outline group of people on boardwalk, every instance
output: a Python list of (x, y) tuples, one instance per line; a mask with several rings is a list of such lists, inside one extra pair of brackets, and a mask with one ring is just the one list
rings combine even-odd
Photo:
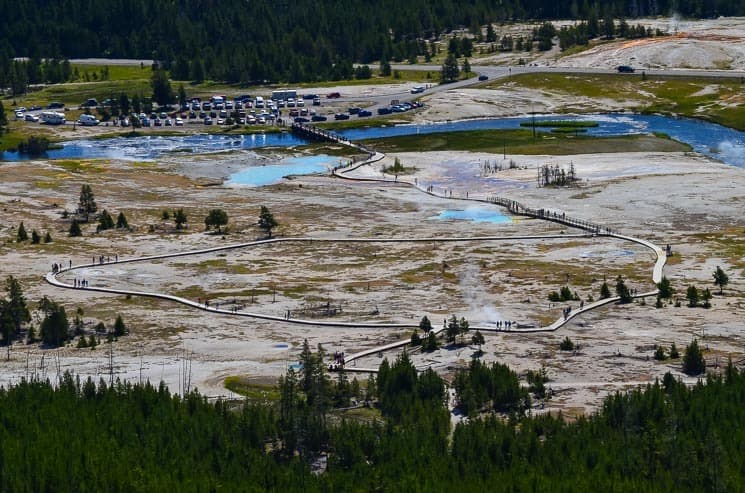
[(79, 279), (75, 278), (74, 281), (74, 287), (77, 288), (85, 288), (89, 287), (88, 281), (85, 279)]
[(496, 324), (496, 329), (499, 330), (503, 329), (505, 330), (509, 330), (511, 329), (513, 324), (517, 325), (517, 322), (509, 321), (510, 320), (506, 321), (497, 321)]
[[(53, 263), (52, 266), (52, 274), (56, 274), (60, 272), (64, 269), (64, 266), (62, 262), (58, 263)], [(68, 262), (69, 268), (72, 268), (72, 262), (70, 259)]]
[[(97, 259), (94, 255), (94, 257), (92, 257), (92, 263), (95, 264), (99, 264), (110, 263), (111, 261), (111, 257), (109, 256), (100, 255)], [(115, 254), (114, 262), (118, 262), (118, 254)]]
[(334, 352), (333, 356), (334, 362), (328, 365), (328, 371), (335, 371), (343, 369), (345, 365), (345, 352)]

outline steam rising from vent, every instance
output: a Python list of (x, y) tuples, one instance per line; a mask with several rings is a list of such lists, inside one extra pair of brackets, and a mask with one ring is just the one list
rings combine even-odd
[(503, 318), (490, 301), (490, 297), (484, 288), (485, 287), (480, 279), (480, 270), (477, 265), (468, 264), (462, 272), (459, 281), (464, 300), (468, 304), (470, 312), (474, 314), (478, 318), (470, 322), (495, 323)]
[(717, 147), (716, 152), (721, 155), (723, 161), (734, 165), (738, 167), (745, 168), (745, 145), (741, 143), (737, 143), (729, 141), (722, 141)]
[(678, 13), (674, 13), (671, 17), (669, 23), (668, 32), (672, 34), (677, 34), (679, 29), (680, 17)]

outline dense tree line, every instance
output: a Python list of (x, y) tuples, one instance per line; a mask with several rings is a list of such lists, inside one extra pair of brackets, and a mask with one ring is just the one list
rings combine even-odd
[[(380, 396), (384, 419), (367, 422), (339, 419), (327, 423), (321, 449), (329, 457), (324, 473), (311, 474), (311, 465), (319, 455), (288, 453), (286, 422), (275, 406), (210, 402), (195, 391), (181, 397), (170, 393), (164, 385), (82, 382), (66, 374), (56, 386), (40, 381), (24, 381), (0, 392), (0, 490), (10, 492), (35, 491), (268, 491), (624, 491), (742, 491), (745, 460), (745, 377), (730, 364), (720, 378), (711, 376), (690, 389), (667, 373), (663, 380), (638, 390), (608, 397), (597, 414), (567, 422), (560, 416), (517, 417), (507, 419), (495, 414), (458, 423), (451, 432), (441, 378), (432, 371), (418, 374), (405, 355), (383, 371)], [(309, 376), (310, 393), (320, 380)], [(297, 384), (300, 389), (306, 377), (301, 373)]]
[[(439, 0), (435, 2), (382, 0), (374, 2), (347, 0), (343, 2), (301, 0), (296, 2), (259, 0), (248, 3), (238, 0), (178, 0), (167, 2), (144, 0), (68, 0), (56, 3), (37, 0), (0, 0), (0, 85), (24, 88), (27, 83), (64, 81), (74, 77), (66, 58), (82, 57), (144, 58), (158, 60), (178, 80), (203, 80), (207, 78), (232, 82), (295, 81), (350, 78), (353, 74), (352, 62), (364, 63), (415, 60), (417, 56), (431, 57), (432, 51), (424, 41), (461, 26), (479, 34), (481, 26), (493, 22), (525, 20), (635, 18), (641, 16), (678, 14), (695, 17), (745, 15), (745, 4), (737, 0), (557, 0), (506, 0), (499, 2), (483, 0)], [(29, 57), (24, 67), (12, 57)]]

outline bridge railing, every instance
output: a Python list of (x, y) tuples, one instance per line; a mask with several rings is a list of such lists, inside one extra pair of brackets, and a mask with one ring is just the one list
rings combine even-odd
[(511, 199), (491, 195), (487, 197), (487, 201), (507, 208), (512, 214), (527, 216), (559, 223), (578, 228), (600, 235), (618, 234), (618, 232), (607, 226), (581, 219), (571, 217), (562, 212), (558, 212), (543, 208), (539, 209), (530, 208), (525, 206), (519, 202)]

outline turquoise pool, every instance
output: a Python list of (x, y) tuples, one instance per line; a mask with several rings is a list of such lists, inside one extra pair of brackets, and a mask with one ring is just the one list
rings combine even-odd
[(501, 223), (506, 223), (511, 222), (511, 218), (491, 208), (475, 207), (465, 209), (448, 209), (443, 211), (438, 215), (431, 218), (432, 219), (445, 220), (468, 220), (476, 222)]
[(339, 157), (323, 155), (313, 156), (301, 156), (282, 159), (279, 163), (274, 165), (254, 166), (249, 167), (231, 175), (227, 183), (229, 185), (261, 186), (268, 185), (280, 182), (285, 177), (291, 175), (304, 175), (327, 172), (329, 168), (339, 164)]

